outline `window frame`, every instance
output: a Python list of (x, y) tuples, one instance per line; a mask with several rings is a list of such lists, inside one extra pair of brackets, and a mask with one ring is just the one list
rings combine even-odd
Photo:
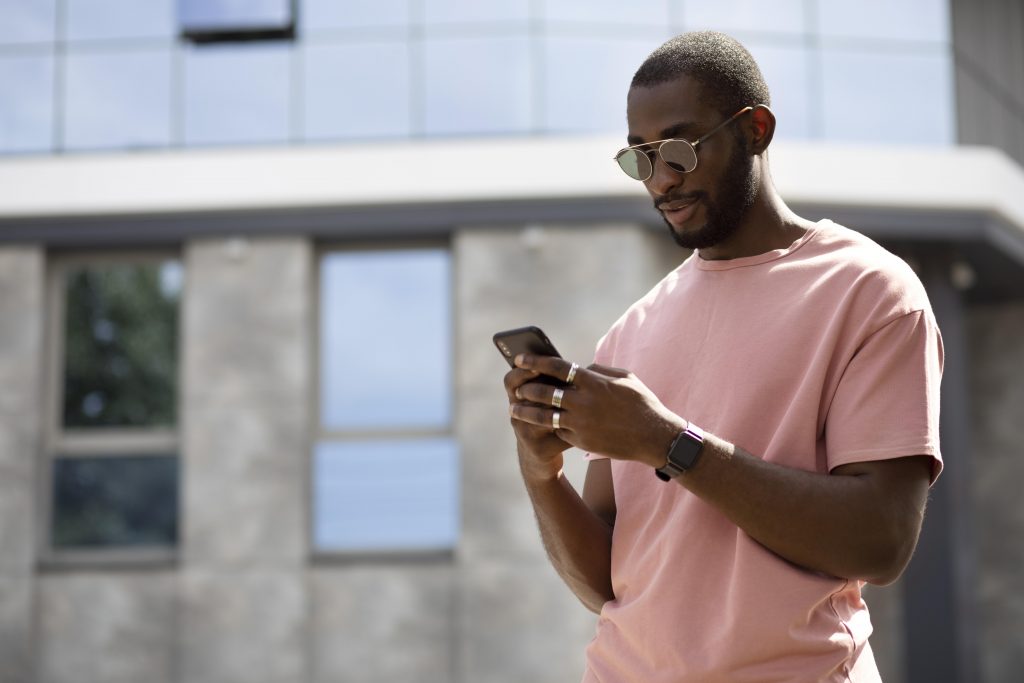
[[(66, 314), (65, 277), (70, 270), (90, 266), (159, 264), (174, 259), (184, 270), (185, 262), (180, 252), (171, 248), (141, 251), (101, 251), (48, 255), (46, 281), (46, 311), (44, 345), (44, 427), (36, 498), (39, 504), (36, 540), (38, 563), (45, 568), (127, 566), (169, 566), (177, 563), (182, 543), (183, 493), (181, 419), (183, 412), (183, 341), (182, 326), (188, 274), (184, 275), (178, 304), (179, 332), (176, 346), (178, 386), (176, 399), (177, 423), (173, 428), (129, 427), (125, 428), (67, 429), (63, 426), (65, 325)], [(54, 545), (52, 535), (55, 461), (64, 458), (115, 458), (126, 457), (174, 457), (178, 466), (177, 507), (178, 537), (172, 546), (156, 546), (85, 548), (59, 548)]]
[[(450, 562), (454, 560), (460, 534), (456, 534), (455, 542), (450, 547), (374, 549), (324, 549), (316, 545), (316, 447), (321, 441), (348, 442), (372, 440), (412, 440), (434, 438), (449, 438), (458, 446), (457, 419), (456, 314), (455, 255), (450, 236), (419, 239), (337, 241), (318, 243), (314, 251), (315, 266), (312, 270), (311, 297), (313, 314), (310, 323), (312, 327), (310, 365), (311, 369), (309, 442), (306, 457), (307, 469), (306, 476), (308, 521), (305, 529), (311, 562), (329, 564), (396, 562)], [(441, 250), (447, 254), (449, 261), (448, 301), (451, 313), (448, 323), (451, 341), (448, 350), (451, 361), (451, 387), (448, 425), (439, 428), (351, 429), (326, 429), (322, 423), (321, 387), (323, 379), (321, 363), (322, 311), (321, 283), (324, 258), (332, 253), (395, 252), (411, 250)], [(455, 488), (461, 490), (461, 476)], [(460, 517), (461, 497), (456, 515)]]

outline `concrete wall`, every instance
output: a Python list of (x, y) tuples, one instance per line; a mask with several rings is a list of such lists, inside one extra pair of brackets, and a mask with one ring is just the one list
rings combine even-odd
[(33, 648), (32, 624), (35, 608), (33, 575), (35, 556), (36, 512), (35, 487), (41, 423), (44, 316), (45, 308), (45, 252), (37, 247), (0, 247), (0, 682), (27, 683), (32, 680)]
[(1002, 148), (1019, 163), (1024, 164), (1024, 5), (1018, 0), (952, 0), (952, 19), (958, 128), (958, 142), (966, 144), (983, 144)]

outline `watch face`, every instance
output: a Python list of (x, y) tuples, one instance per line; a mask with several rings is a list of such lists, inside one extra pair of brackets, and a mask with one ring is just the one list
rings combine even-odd
[(690, 433), (689, 429), (681, 433), (674, 443), (670, 451), (668, 458), (669, 462), (684, 470), (689, 469), (695, 464), (703, 445), (703, 441)]

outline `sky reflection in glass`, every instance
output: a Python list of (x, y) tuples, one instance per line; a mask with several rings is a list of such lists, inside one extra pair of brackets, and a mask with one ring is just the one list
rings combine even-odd
[(209, 144), (279, 142), (288, 140), (290, 112), (291, 50), (288, 46), (253, 43), (242, 46), (205, 46), (188, 49), (185, 60), (185, 143), (190, 144)]
[(64, 144), (67, 149), (144, 148), (167, 146), (171, 139), (171, 52), (168, 48), (144, 51), (94, 52), (70, 52), (67, 56), (65, 80)]
[(307, 46), (304, 55), (305, 81), (304, 132), (307, 139), (313, 140), (363, 137), (404, 136), (411, 132), (410, 73), (409, 45), (405, 42), (385, 43), (331, 44)]
[(220, 30), (282, 27), (292, 23), (292, 0), (178, 0), (178, 21), (185, 30)]
[(54, 59), (48, 55), (0, 57), (0, 153), (42, 151), (48, 150), (52, 147), (53, 131), (53, 97)]
[(450, 262), (447, 250), (431, 250), (334, 252), (324, 257), (321, 267), (321, 418), (324, 429), (360, 429), (447, 428), (450, 422), (452, 393)]
[(171, 38), (175, 32), (173, 0), (65, 0), (66, 39), (71, 40), (92, 40), (134, 38)]
[(314, 453), (314, 546), (321, 551), (421, 550), (450, 548), (456, 544), (459, 528), (459, 477), (458, 448), (455, 441), (449, 438), (319, 443)]
[(426, 42), (424, 62), (426, 98), (425, 105), (425, 125), (427, 134), (434, 135), (514, 133), (529, 131), (532, 110), (530, 41), (526, 37), (434, 39)]
[(36, 43), (52, 41), (55, 37), (56, 19), (56, 0), (0, 0), (0, 44)]

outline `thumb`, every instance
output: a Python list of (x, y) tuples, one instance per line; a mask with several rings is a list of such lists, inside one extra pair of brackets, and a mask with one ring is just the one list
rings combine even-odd
[(606, 366), (595, 363), (590, 365), (587, 369), (593, 372), (610, 377), (621, 378), (627, 377), (631, 374), (628, 370)]

